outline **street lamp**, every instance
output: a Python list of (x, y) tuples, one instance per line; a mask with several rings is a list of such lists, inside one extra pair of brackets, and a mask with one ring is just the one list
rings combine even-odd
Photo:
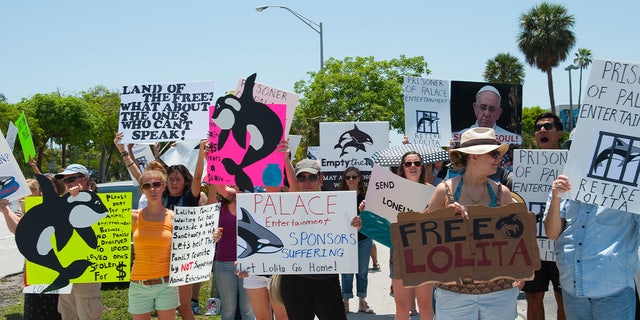
[(321, 71), (323, 68), (323, 31), (322, 22), (318, 23), (314, 22), (306, 17), (289, 8), (285, 6), (260, 6), (255, 8), (257, 12), (261, 12), (270, 7), (277, 8), (281, 8), (287, 10), (303, 22), (320, 35), (320, 61)]
[(576, 70), (580, 68), (579, 66), (576, 66), (572, 64), (568, 66), (563, 69), (569, 72), (569, 97), (570, 101), (569, 112), (569, 130), (570, 132), (573, 128), (573, 124), (572, 97), (572, 85), (571, 74), (571, 70)]

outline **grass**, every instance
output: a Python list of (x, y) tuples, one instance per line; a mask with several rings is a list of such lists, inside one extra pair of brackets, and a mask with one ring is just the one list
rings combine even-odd
[[(128, 283), (104, 283), (102, 287), (102, 300), (105, 306), (102, 319), (116, 320), (123, 319), (131, 319), (131, 315), (127, 312), (128, 302)], [(22, 318), (24, 296), (20, 294), (16, 302), (4, 307), (0, 308), (0, 319), (7, 320), (18, 320)], [(202, 310), (202, 315), (196, 315), (196, 319), (219, 320), (221, 316), (204, 316), (205, 304), (210, 295), (211, 280), (203, 282), (200, 292), (199, 299)], [(176, 318), (181, 319), (178, 315)], [(1, 297), (5, 299), (8, 297)]]

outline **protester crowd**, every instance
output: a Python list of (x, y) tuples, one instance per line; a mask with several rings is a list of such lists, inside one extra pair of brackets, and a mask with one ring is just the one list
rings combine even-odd
[[(125, 166), (138, 182), (143, 195), (138, 209), (132, 211), (132, 235), (134, 255), (129, 292), (129, 311), (134, 319), (174, 319), (178, 313), (183, 319), (195, 319), (194, 315), (202, 313), (203, 302), (198, 300), (199, 285), (192, 284), (175, 287), (169, 285), (172, 220), (175, 206), (197, 206), (217, 202), (221, 204), (220, 217), (212, 236), (217, 247), (212, 270), (221, 302), (221, 320), (242, 319), (315, 319), (328, 320), (345, 319), (349, 311), (375, 315), (375, 306), (367, 303), (368, 278), (370, 258), (375, 247), (372, 239), (361, 233), (357, 234), (357, 274), (316, 274), (256, 275), (237, 268), (236, 194), (247, 192), (234, 185), (212, 185), (208, 196), (201, 191), (207, 152), (212, 148), (207, 141), (200, 142), (195, 172), (190, 172), (185, 165), (165, 165), (159, 157), (141, 170), (133, 156), (122, 143), (123, 133), (115, 133), (114, 143)], [(638, 236), (640, 216), (607, 208), (561, 199), (562, 193), (576, 187), (571, 177), (559, 176), (553, 182), (544, 214), (544, 223), (549, 239), (555, 239), (557, 262), (544, 262), (531, 281), (516, 281), (508, 277), (484, 281), (465, 279), (457, 284), (439, 283), (408, 287), (394, 273), (393, 253), (388, 266), (395, 306), (395, 319), (407, 319), (419, 312), (420, 319), (513, 319), (517, 318), (516, 301), (521, 288), (527, 293), (527, 319), (544, 319), (543, 298), (551, 280), (558, 307), (557, 319), (634, 319), (636, 302), (634, 276), (638, 266)], [(485, 114), (500, 113), (499, 99), (488, 99), (498, 90), (485, 87), (478, 92), (477, 99), (483, 99), (474, 108), (479, 120), (474, 126), (461, 133), (460, 140), (447, 149), (451, 159), (446, 163), (426, 163), (419, 152), (405, 153), (395, 169), (398, 175), (412, 182), (435, 186), (435, 192), (422, 213), (428, 215), (441, 208), (452, 208), (455, 216), (469, 220), (467, 206), (482, 205), (492, 208), (515, 202), (510, 189), (512, 177), (500, 164), (510, 147), (496, 138), (495, 121), (483, 127), (480, 118)], [(71, 294), (49, 295), (25, 294), (24, 319), (100, 319), (103, 307), (100, 297), (100, 283), (73, 284)], [(286, 188), (267, 188), (267, 192), (322, 192), (323, 174), (317, 160), (305, 159), (292, 163), (290, 146), (285, 139), (278, 147), (285, 164)], [(50, 178), (60, 193), (75, 196), (81, 191), (91, 190), (88, 170), (80, 164), (72, 164)], [(549, 112), (538, 116), (532, 129), (539, 149), (558, 149), (564, 128), (558, 117)], [(338, 189), (355, 191), (357, 200), (352, 206), (355, 213), (365, 210), (366, 183), (359, 169), (350, 166), (341, 174)], [(11, 211), (8, 201), (0, 199), (0, 209), (10, 230), (15, 231), (25, 210)], [(363, 221), (357, 214), (350, 223), (357, 231), (362, 228)], [(30, 181), (33, 196), (40, 195), (36, 180)], [(456, 173), (439, 178), (442, 167)], [(357, 309), (350, 307), (350, 299), (357, 297)], [(32, 162), (35, 174), (41, 173)], [(373, 267), (381, 269), (376, 260)], [(274, 283), (278, 292), (270, 289)]]

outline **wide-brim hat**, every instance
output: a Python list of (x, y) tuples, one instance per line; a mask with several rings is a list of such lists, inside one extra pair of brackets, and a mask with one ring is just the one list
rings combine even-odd
[(450, 160), (455, 166), (459, 168), (461, 167), (461, 163), (459, 155), (460, 153), (469, 154), (477, 154), (475, 155), (485, 154), (497, 149), (502, 157), (509, 149), (509, 144), (501, 143), (496, 139), (494, 128), (477, 127), (466, 130), (462, 135), (459, 148), (451, 149), (449, 150)]

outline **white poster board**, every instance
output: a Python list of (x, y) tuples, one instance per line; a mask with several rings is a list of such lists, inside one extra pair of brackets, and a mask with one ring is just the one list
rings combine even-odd
[(351, 226), (351, 221), (356, 215), (356, 191), (326, 191), (322, 192), (252, 193), (237, 194), (238, 242), (238, 269), (255, 274), (320, 274), (357, 273), (357, 245), (358, 237), (356, 228)]
[(207, 138), (209, 123), (209, 107), (215, 105), (213, 87), (213, 81), (200, 81), (196, 82), (150, 84), (126, 85), (122, 88), (118, 131), (123, 133), (122, 143), (147, 143), (167, 141), (192, 140), (199, 140)]
[(13, 151), (18, 132), (17, 128), (12, 121), (10, 121), (8, 126), (6, 138), (8, 144), (11, 150)]
[(449, 140), (452, 136), (451, 131), (450, 102), (450, 85), (448, 80), (443, 80), (404, 76), (404, 81), (403, 85), (404, 91), (405, 123), (405, 133), (409, 138), (412, 143), (429, 145), (438, 147), (449, 145)]
[(319, 126), (320, 130), (320, 163), (322, 172), (342, 172), (349, 167), (355, 167), (362, 171), (371, 171), (373, 164), (371, 157), (374, 152), (387, 148), (389, 144), (389, 124), (385, 121), (379, 122), (321, 122)]
[(420, 212), (426, 208), (435, 190), (434, 186), (414, 182), (406, 179), (395, 174), (385, 167), (377, 165), (374, 165), (365, 199), (366, 203), (366, 210), (374, 213), (386, 219), (391, 223), (397, 222), (397, 216), (398, 212), (408, 212), (406, 211)]
[(547, 150), (515, 149), (513, 160), (513, 180), (512, 191), (517, 193), (525, 200), (528, 210), (533, 212), (536, 216), (536, 227), (538, 244), (541, 260), (546, 261), (555, 261), (555, 255), (554, 251), (553, 240), (549, 240), (544, 229), (543, 216), (548, 198), (551, 191), (551, 186), (553, 182), (564, 169), (567, 160), (568, 150)]
[(575, 136), (570, 149), (567, 161), (570, 165), (566, 166), (564, 172), (572, 184), (572, 189), (562, 196), (578, 201), (611, 208), (625, 212), (640, 213), (640, 189), (638, 185), (640, 160), (640, 89), (637, 85), (640, 81), (640, 64), (595, 59), (591, 66), (591, 71), (579, 110)]
[(170, 286), (176, 286), (205, 281), (210, 278), (215, 252), (215, 242), (213, 238), (213, 231), (217, 228), (220, 211), (220, 203), (197, 207), (175, 207), (173, 225), (173, 236), (171, 256)]
[(5, 199), (11, 202), (17, 200), (26, 196), (31, 195), (31, 191), (17, 162), (3, 134), (0, 131), (0, 199)]

